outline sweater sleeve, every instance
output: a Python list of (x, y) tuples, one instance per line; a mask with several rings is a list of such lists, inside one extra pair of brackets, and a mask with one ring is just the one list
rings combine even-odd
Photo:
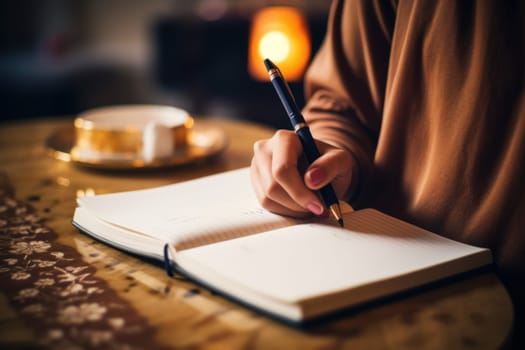
[(346, 1), (340, 0), (332, 4), (326, 35), (322, 46), (316, 55), (305, 76), (305, 91), (307, 103), (303, 111), (315, 138), (349, 151), (355, 157), (358, 167), (352, 176), (353, 183), (344, 199), (351, 200), (358, 193), (359, 182), (365, 180), (371, 168), (380, 127), (387, 77), (389, 55), (395, 18), (395, 5), (384, 1)]

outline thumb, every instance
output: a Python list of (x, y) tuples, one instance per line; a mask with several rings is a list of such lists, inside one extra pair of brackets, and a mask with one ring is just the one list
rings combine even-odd
[(313, 190), (317, 190), (330, 183), (333, 186), (338, 198), (342, 198), (348, 193), (352, 180), (353, 175), (355, 171), (355, 161), (352, 155), (348, 152), (344, 150), (335, 148), (331, 148), (308, 167), (304, 176), (304, 181), (307, 187)]

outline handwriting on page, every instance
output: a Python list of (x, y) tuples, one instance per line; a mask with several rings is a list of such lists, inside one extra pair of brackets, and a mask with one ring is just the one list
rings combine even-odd
[(265, 213), (264, 209), (260, 208), (253, 208), (251, 209), (250, 209), (242, 211), (242, 214), (245, 215), (264, 215)]

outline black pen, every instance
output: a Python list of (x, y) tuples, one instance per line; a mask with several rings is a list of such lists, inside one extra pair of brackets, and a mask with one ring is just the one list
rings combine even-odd
[[(276, 91), (284, 107), (293, 127), (301, 142), (305, 156), (310, 164), (320, 157), (320, 153), (317, 148), (308, 126), (297, 105), (290, 89), (279, 69), (273, 62), (266, 58), (264, 61), (265, 66), (269, 74), (272, 84)], [(332, 184), (328, 184), (319, 190), (322, 199), (325, 205), (330, 211), (341, 227), (344, 226), (338, 199), (331, 185)]]

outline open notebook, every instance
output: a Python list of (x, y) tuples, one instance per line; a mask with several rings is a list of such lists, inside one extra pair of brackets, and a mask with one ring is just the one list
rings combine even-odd
[(260, 207), (253, 193), (247, 168), (180, 183), (151, 189), (79, 198), (72, 223), (82, 231), (109, 244), (133, 253), (163, 260), (165, 243), (170, 247), (170, 257), (176, 269), (190, 278), (233, 299), (290, 322), (303, 322), (345, 308), (403, 291), (492, 263), (491, 251), (450, 240), (371, 209), (353, 211), (347, 207), (344, 213), (345, 228), (340, 228), (332, 219), (316, 220), (294, 220), (270, 213)]

